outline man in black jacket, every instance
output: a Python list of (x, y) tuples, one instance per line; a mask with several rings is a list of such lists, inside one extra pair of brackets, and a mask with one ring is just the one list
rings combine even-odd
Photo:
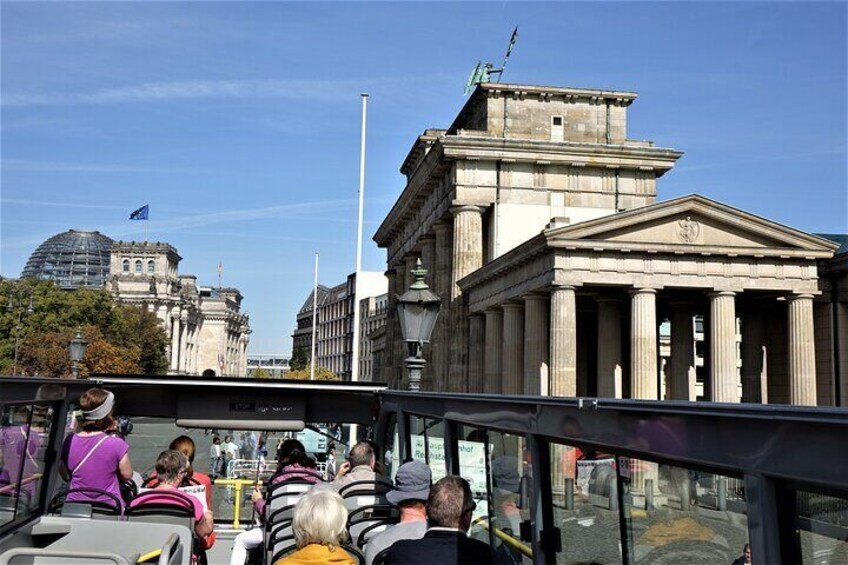
[(427, 503), (428, 530), (422, 539), (398, 541), (390, 547), (386, 562), (390, 565), (489, 565), (494, 563), (493, 553), (488, 545), (480, 541), (469, 538), (466, 533), (470, 526), (475, 505), (470, 487), (466, 480), (457, 476), (448, 476), (440, 480), (431, 488)]

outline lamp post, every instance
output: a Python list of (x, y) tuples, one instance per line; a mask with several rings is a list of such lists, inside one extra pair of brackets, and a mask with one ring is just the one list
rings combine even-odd
[[(17, 310), (17, 319), (15, 327), (15, 339), (13, 369), (13, 376), (16, 376), (17, 368), (19, 345), (19, 339), (22, 328), (22, 320), (24, 312), (28, 315), (34, 314), (33, 297), (32, 291), (26, 291), (23, 293), (15, 292), (14, 296), (10, 293), (9, 299), (5, 309), (11, 313)], [(28, 305), (25, 310), (23, 306), (27, 301), (28, 297)]]
[(79, 378), (79, 362), (83, 359), (87, 344), (87, 342), (82, 335), (81, 328), (78, 328), (74, 338), (69, 341), (69, 353), (72, 365), (72, 372), (73, 378), (78, 379)]
[(407, 344), (409, 356), (405, 360), (409, 376), (409, 391), (416, 391), (420, 390), (421, 373), (426, 362), (421, 356), (423, 344), (428, 343), (436, 322), (441, 301), (439, 297), (430, 290), (424, 279), (428, 271), (422, 267), (422, 263), (419, 258), (415, 269), (411, 271), (414, 277), (414, 281), (407, 292), (397, 298), (397, 306), (402, 338)]

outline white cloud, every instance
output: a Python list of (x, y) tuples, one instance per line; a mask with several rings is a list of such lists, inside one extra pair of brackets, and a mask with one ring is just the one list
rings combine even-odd
[(68, 105), (100, 105), (206, 99), (274, 99), (333, 101), (350, 99), (350, 91), (408, 88), (411, 82), (431, 82), (439, 77), (425, 76), (363, 79), (313, 80), (294, 79), (290, 80), (267, 79), (263, 80), (198, 80), (150, 82), (111, 88), (105, 88), (87, 92), (67, 93), (21, 93), (4, 94), (1, 101), (3, 106), (14, 107)]

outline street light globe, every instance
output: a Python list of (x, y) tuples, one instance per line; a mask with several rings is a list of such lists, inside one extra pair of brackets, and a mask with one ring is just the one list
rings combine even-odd
[(397, 298), (397, 308), (399, 317), (401, 333), (403, 340), (411, 344), (421, 344), (429, 342), (432, 333), (437, 319), (441, 302), (440, 298), (430, 290), (424, 279), (428, 271), (423, 268), (419, 258), (415, 269), (411, 270), (415, 279), (409, 290)]
[(83, 359), (88, 342), (83, 338), (81, 329), (78, 329), (73, 339), (70, 340), (69, 347), (70, 360), (77, 363)]

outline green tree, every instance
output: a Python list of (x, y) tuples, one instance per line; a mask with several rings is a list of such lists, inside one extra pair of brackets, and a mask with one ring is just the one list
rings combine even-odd
[[(332, 381), (339, 381), (341, 380), (340, 376), (324, 367), (318, 367), (315, 372), (315, 380)], [(311, 376), (311, 365), (307, 365), (304, 369), (298, 370), (291, 370), (286, 375), (286, 379), (303, 380), (309, 380)]]
[(294, 349), (290, 362), (290, 367), (293, 371), (296, 370), (302, 370), (306, 368), (309, 362), (308, 357), (304, 348), (300, 347)]
[(261, 367), (257, 367), (253, 372), (252, 376), (255, 378), (268, 379), (272, 378), (272, 373), (266, 369)]
[[(67, 376), (71, 372), (67, 345), (77, 329), (81, 328), (89, 344), (80, 369), (83, 375), (89, 372), (162, 374), (167, 370), (166, 348), (167, 337), (161, 324), (154, 314), (144, 309), (126, 305), (117, 305), (111, 294), (104, 290), (96, 289), (62, 290), (50, 281), (2, 279), (0, 283), (0, 304), (13, 307), (0, 309), (0, 373), (9, 374), (13, 363), (16, 335), (18, 339), (18, 374), (52, 376)], [(31, 295), (33, 311), (27, 312)]]

